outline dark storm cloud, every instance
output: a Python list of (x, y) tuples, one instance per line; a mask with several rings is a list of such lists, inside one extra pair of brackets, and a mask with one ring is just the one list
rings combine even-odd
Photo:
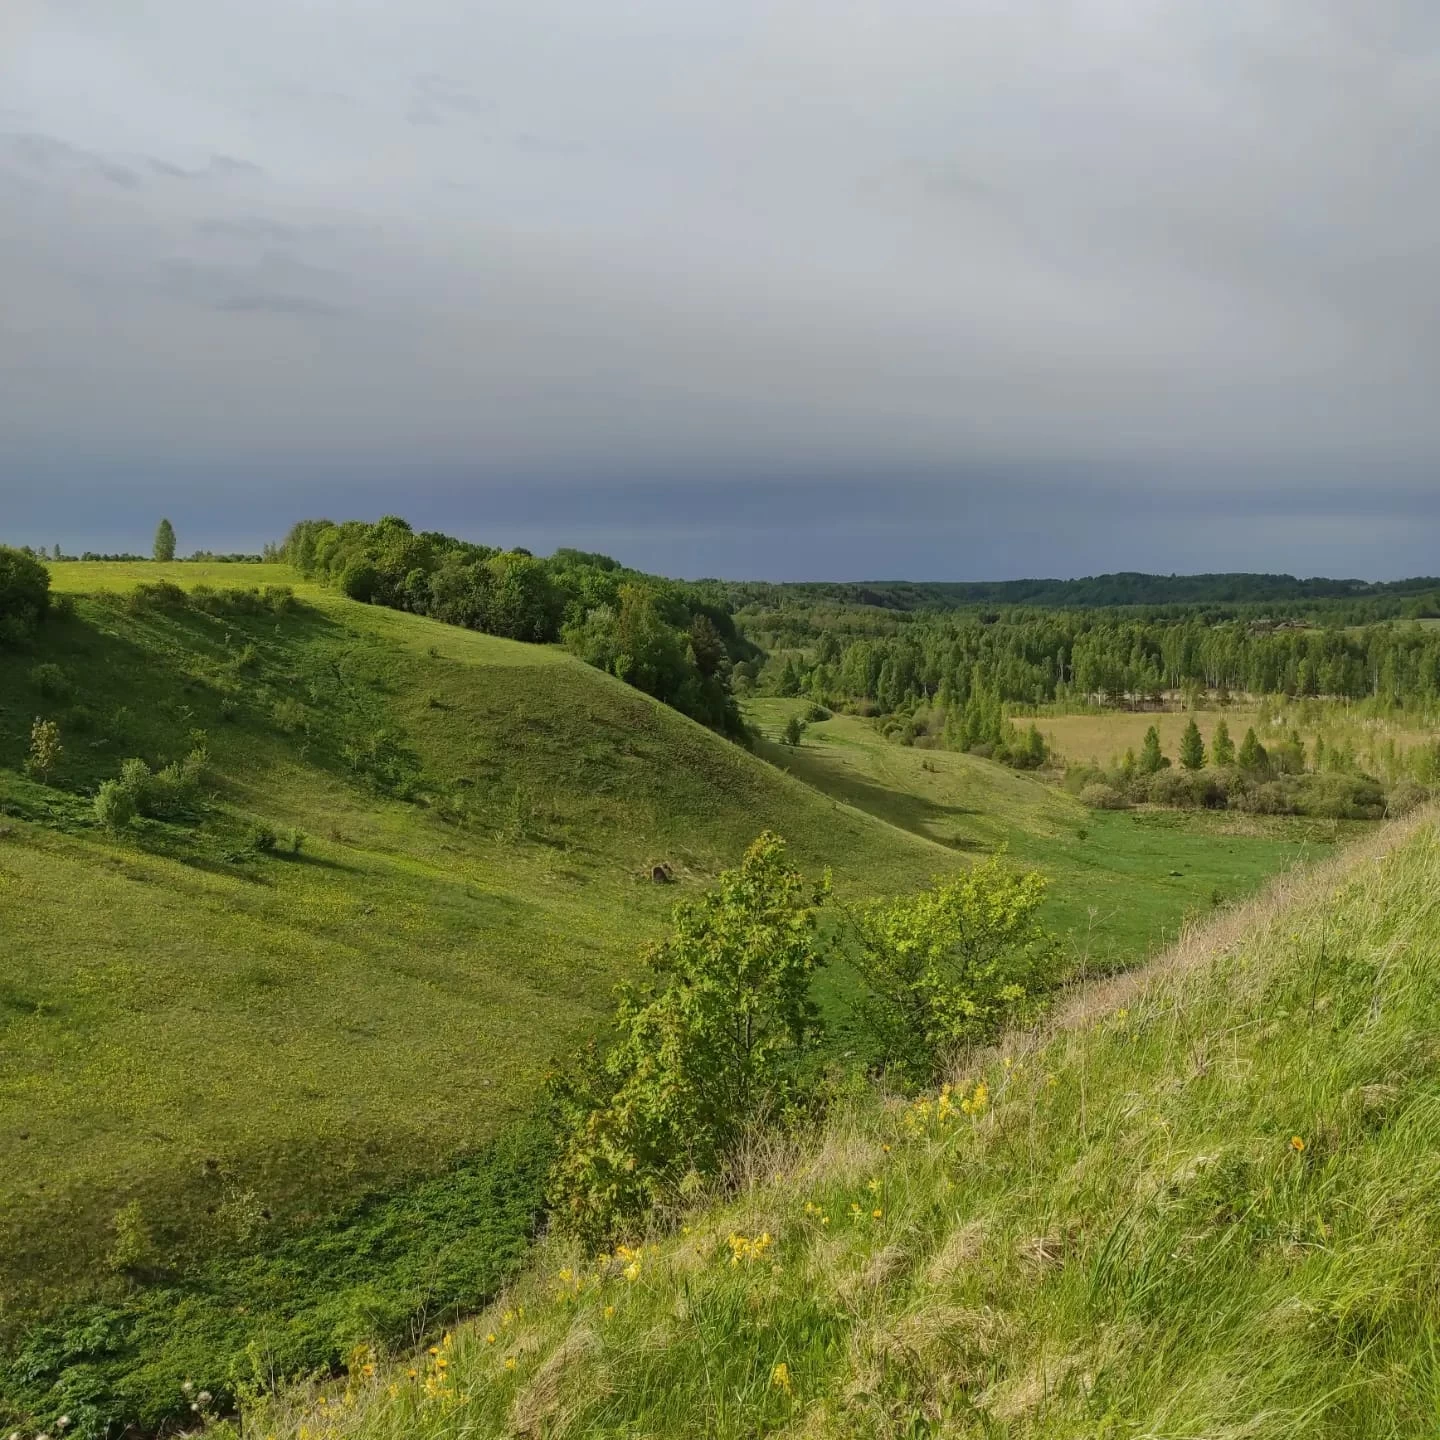
[(83, 25), (33, 4), (0, 66), (9, 108), (1, 141), (0, 489), (36, 488), (40, 513), (102, 515), (122, 486), (219, 487), (232, 468), (276, 477), (241, 523), (275, 534), (301, 509), (426, 511), (427, 524), (523, 532), (537, 549), (595, 536), (665, 569), (944, 575), (1115, 568), (1423, 569), (1440, 456), (1440, 190), (1440, 9), (1399, 0), (1174, 6), (1143, 0), (826, 3), (635, 4), (617, 13), (557, 0), (517, 7), (424, 0), (402, 7), (159, 2), (140, 11), (91, 9)]

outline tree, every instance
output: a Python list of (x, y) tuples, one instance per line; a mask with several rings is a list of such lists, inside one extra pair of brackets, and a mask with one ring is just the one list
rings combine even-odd
[(1053, 944), (1036, 919), (1047, 882), (1039, 873), (1016, 874), (1004, 868), (997, 857), (953, 880), (942, 882), (919, 894), (868, 906), (851, 917), (859, 940), (857, 965), (870, 993), (859, 1013), (875, 1047), (877, 1062), (917, 1084), (932, 1079), (961, 1045), (991, 1036), (1046, 974)]
[(800, 690), (800, 680), (793, 658), (788, 656), (780, 678), (778, 692), (783, 697), (793, 697), (798, 695)]
[(793, 748), (800, 745), (805, 727), (798, 714), (792, 713), (787, 720), (784, 732), (784, 743), (789, 747)]
[(1254, 728), (1250, 726), (1247, 730), (1238, 754), (1238, 764), (1242, 770), (1253, 773), (1263, 772), (1267, 768), (1268, 758), (1267, 752), (1258, 740)]
[(0, 546), (0, 645), (21, 643), (30, 637), (49, 609), (50, 574), (46, 566), (33, 557), (18, 549)]
[(1205, 749), (1202, 737), (1196, 721), (1192, 717), (1183, 733), (1179, 751), (1180, 764), (1188, 771), (1197, 771), (1204, 767), (1205, 761)]
[(51, 772), (63, 753), (59, 728), (57, 722), (36, 717), (32, 726), (30, 747), (26, 762), (26, 770), (43, 783), (47, 783)]
[(1223, 717), (1217, 725), (1212, 740), (1212, 759), (1216, 766), (1229, 766), (1235, 763), (1235, 747), (1226, 723)]
[(162, 518), (157, 528), (153, 548), (153, 559), (158, 562), (169, 562), (175, 560), (176, 538), (173, 526), (168, 518)]
[(799, 1081), (796, 1064), (819, 1029), (809, 981), (824, 959), (816, 916), (828, 893), (828, 879), (813, 888), (789, 864), (783, 840), (766, 831), (748, 848), (739, 867), (721, 875), (715, 888), (695, 903), (676, 907), (673, 933), (646, 956), (658, 987), (645, 995), (628, 985), (620, 987), (613, 1045), (583, 1071), (560, 1078), (552, 1087), (565, 1139), (550, 1181), (557, 1222), (594, 1244), (634, 1225), (652, 1204), (675, 1197), (687, 1175), (715, 1173), (749, 1127), (793, 1098)]
[(1139, 772), (1144, 775), (1150, 775), (1168, 767), (1170, 763), (1161, 750), (1158, 728), (1152, 724), (1146, 731), (1138, 763)]

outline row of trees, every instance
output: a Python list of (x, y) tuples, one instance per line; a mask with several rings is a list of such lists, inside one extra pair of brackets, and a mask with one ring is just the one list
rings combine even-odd
[(277, 553), (307, 575), (337, 585), (356, 600), (402, 609), (483, 632), (534, 643), (564, 641), (577, 655), (717, 731), (742, 739), (746, 733), (731, 689), (734, 663), (754, 660), (759, 653), (741, 636), (721, 595), (712, 588), (663, 579), (626, 569), (610, 557), (565, 548), (541, 559), (522, 549), (501, 550), (434, 532), (415, 532), (405, 520), (390, 515), (375, 523), (304, 521), (294, 526)]
[(965, 707), (972, 694), (983, 693), (1009, 704), (1096, 703), (1119, 706), (1159, 702), (1167, 693), (1213, 691), (1224, 701), (1228, 692), (1373, 700), (1384, 706), (1414, 707), (1440, 702), (1440, 628), (1383, 624), (1360, 629), (1262, 628), (1238, 622), (1208, 626), (1195, 616), (1179, 621), (1118, 621), (1108, 612), (1022, 612), (987, 625), (977, 620), (935, 616), (918, 619), (893, 636), (845, 635), (839, 623), (823, 632), (810, 649), (775, 659), (773, 672), (776, 691), (809, 694), (819, 703), (865, 702), (888, 714), (924, 703)]

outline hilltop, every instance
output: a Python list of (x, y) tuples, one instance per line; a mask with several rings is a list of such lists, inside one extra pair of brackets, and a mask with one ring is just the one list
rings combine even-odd
[(504, 1435), (1106, 1436), (1419, 1437), (1434, 1433), (1440, 1304), (1432, 1278), (1440, 1256), (1440, 1131), (1433, 1015), (1440, 998), (1440, 843), (1430, 818), (1395, 825), (1326, 867), (1206, 926), (1146, 971), (1079, 994), (1047, 1028), (972, 1057), (943, 1090), (907, 1100), (875, 1093), (835, 1116), (811, 1141), (760, 1148), (741, 1164), (735, 1192), (695, 1209), (678, 1228), (599, 1259), (552, 1241), (490, 1310), (409, 1362), (358, 1368), (259, 1409), (246, 1430), (285, 1438), (321, 1433), (345, 1440)]
[[(498, 1276), (491, 1256), (436, 1259), (462, 1212), (484, 1240), (487, 1207), (502, 1215), (494, 1245), (508, 1256), (528, 1233), (543, 1160), (527, 1141), (499, 1170), (521, 1169), (525, 1184), (492, 1183), (486, 1146), (525, 1126), (547, 1067), (590, 1034), (678, 898), (697, 890), (763, 828), (782, 830), (811, 867), (833, 866), (838, 884), (861, 894), (902, 888), (963, 858), (817, 793), (736, 745), (554, 647), (522, 644), (363, 604), (297, 579), (287, 566), (56, 564), (54, 590), (72, 597), (30, 650), (0, 652), (0, 911), (7, 961), (0, 983), (0, 1254), (0, 1327), (9, 1332), (77, 1305), (120, 1306), (105, 1343), (123, 1359), (134, 1338), (133, 1307), (148, 1287), (229, 1288), (245, 1257), (334, 1222), (365, 1196), (414, 1196), (436, 1212), (390, 1250), (405, 1280), (347, 1272), (345, 1305), (403, 1326), (414, 1308), (482, 1297)], [(157, 770), (198, 749), (206, 754), (199, 802), (110, 834), (96, 822), (91, 796), (133, 756)], [(280, 1363), (325, 1364), (360, 1321), (346, 1311), (280, 1354)], [(21, 773), (33, 717), (56, 719), (64, 751), (45, 785)], [(172, 1395), (195, 1345), (131, 1385), (142, 1414), (154, 1385)], [(232, 1312), (261, 1302), (231, 1294), (215, 1345), (242, 1349), (254, 1334)], [(422, 1186), (462, 1162), (480, 1167), (440, 1201)], [(282, 1293), (287, 1317), (317, 1303), (304, 1273)], [(64, 1347), (40, 1369), (52, 1378), (96, 1357)], [(215, 598), (133, 590), (157, 582), (220, 587)], [(314, 1270), (328, 1293), (339, 1281), (312, 1255), (290, 1266)], [(276, 604), (222, 597), (270, 585)]]

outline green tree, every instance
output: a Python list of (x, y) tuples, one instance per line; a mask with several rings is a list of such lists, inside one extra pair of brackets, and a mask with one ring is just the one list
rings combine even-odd
[(1138, 763), (1138, 771), (1144, 775), (1151, 775), (1167, 767), (1170, 763), (1161, 750), (1160, 737), (1156, 726), (1152, 725), (1146, 730)]
[(747, 1129), (795, 1099), (799, 1082), (797, 1062), (811, 1044), (819, 1022), (810, 994), (811, 977), (824, 958), (816, 916), (828, 893), (828, 880), (813, 888), (790, 866), (783, 840), (766, 831), (748, 848), (739, 867), (721, 875), (715, 888), (694, 904), (677, 906), (672, 934), (646, 956), (657, 985), (648, 993), (621, 986), (613, 1042), (602, 1059), (555, 1082), (553, 1090), (565, 1139), (550, 1181), (557, 1222), (596, 1244), (634, 1225), (651, 1205), (675, 1197), (688, 1176), (715, 1173)]
[(1047, 975), (1054, 944), (1036, 919), (1047, 883), (1039, 873), (1017, 874), (1003, 867), (998, 856), (955, 879), (938, 883), (922, 893), (868, 906), (851, 916), (858, 937), (857, 964), (870, 995), (859, 1011), (880, 1063), (914, 1083), (925, 1083), (942, 1069), (960, 1045), (991, 1036)]
[(1261, 773), (1267, 768), (1268, 760), (1267, 752), (1258, 740), (1254, 728), (1250, 726), (1247, 730), (1238, 754), (1238, 763), (1241, 769), (1251, 773)]
[(21, 643), (31, 636), (49, 609), (50, 574), (45, 565), (22, 550), (0, 545), (0, 645)]
[(1205, 746), (1197, 723), (1192, 716), (1183, 734), (1179, 749), (1180, 764), (1188, 771), (1197, 771), (1204, 767), (1205, 761)]
[(54, 721), (36, 717), (32, 725), (30, 746), (26, 761), (26, 770), (44, 783), (48, 783), (49, 776), (63, 754), (59, 725)]
[(793, 658), (788, 656), (779, 681), (778, 693), (783, 697), (793, 697), (798, 695), (800, 690), (800, 678)]
[(783, 739), (785, 744), (792, 748), (799, 746), (801, 742), (805, 726), (798, 714), (792, 713), (787, 720), (784, 730)]
[(157, 528), (153, 546), (153, 558), (158, 562), (169, 562), (175, 560), (176, 540), (174, 528), (168, 518), (162, 518)]
[(1217, 725), (1212, 740), (1212, 759), (1216, 766), (1229, 766), (1235, 763), (1235, 748), (1226, 721), (1222, 718)]

